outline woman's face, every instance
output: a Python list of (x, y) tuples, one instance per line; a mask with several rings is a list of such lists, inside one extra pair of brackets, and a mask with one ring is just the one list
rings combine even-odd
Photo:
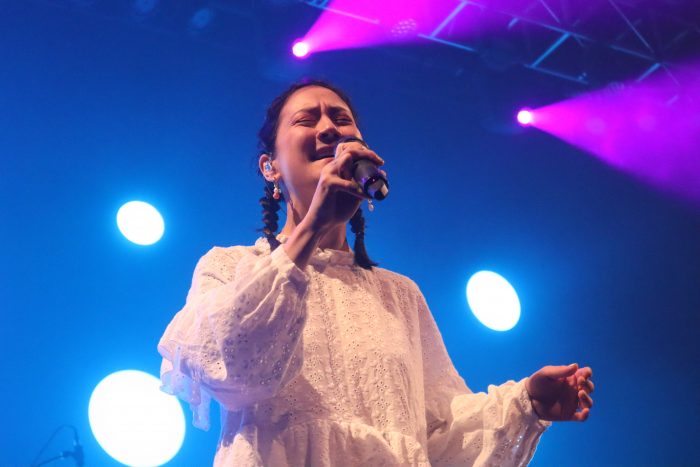
[[(339, 96), (329, 89), (318, 86), (310, 86), (298, 90), (290, 96), (280, 112), (275, 147), (275, 157), (272, 163), (275, 171), (281, 175), (281, 181), (286, 189), (285, 196), (291, 196), (294, 203), (300, 202), (308, 208), (319, 180), (322, 167), (333, 159), (335, 144), (340, 137), (347, 136), (362, 137), (348, 106)], [(260, 164), (262, 169), (264, 162), (262, 155)]]

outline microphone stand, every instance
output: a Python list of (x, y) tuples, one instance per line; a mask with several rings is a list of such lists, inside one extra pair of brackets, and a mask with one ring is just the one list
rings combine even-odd
[(59, 460), (65, 459), (69, 457), (73, 457), (73, 456), (72, 452), (66, 451), (65, 451), (58, 455), (45, 460), (39, 463), (32, 464), (31, 467), (37, 467)]
[[(84, 467), (84, 458), (83, 449), (79, 442), (79, 438), (75, 427), (71, 425), (62, 425), (54, 431), (54, 432), (35, 458), (30, 467), (39, 467), (55, 461), (65, 459), (70, 457), (74, 459), (76, 467)], [(74, 446), (72, 451), (63, 451), (58, 455), (47, 459), (37, 463), (36, 459), (40, 457), (43, 452), (59, 431), (64, 428), (71, 428), (74, 435)]]

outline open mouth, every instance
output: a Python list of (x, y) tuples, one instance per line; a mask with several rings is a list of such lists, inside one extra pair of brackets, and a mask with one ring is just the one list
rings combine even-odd
[(328, 149), (324, 149), (317, 152), (312, 158), (313, 161), (317, 161), (323, 159), (330, 158), (334, 158), (335, 156), (335, 151), (332, 147)]
[(316, 161), (329, 158), (333, 158), (335, 156), (332, 154), (328, 155), (318, 155), (313, 158), (313, 161)]

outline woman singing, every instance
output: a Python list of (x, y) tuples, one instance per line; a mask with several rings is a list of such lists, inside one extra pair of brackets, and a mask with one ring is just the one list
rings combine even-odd
[[(546, 366), (528, 378), (489, 386), (488, 393), (473, 393), (454, 368), (421, 290), (411, 279), (377, 266), (369, 257), (364, 244), (364, 220), (360, 204), (369, 198), (352, 178), (352, 163), (364, 158), (380, 166), (385, 162), (364, 144), (350, 100), (343, 92), (324, 82), (295, 84), (271, 103), (260, 133), (259, 169), (265, 180), (265, 195), (262, 199), (264, 235), (251, 246), (214, 247), (199, 260), (185, 305), (168, 326), (157, 348), (163, 357), (161, 376), (165, 390), (191, 403), (195, 425), (207, 429), (210, 397), (222, 405), (222, 431), (214, 461), (215, 466), (401, 466), (524, 465), (531, 459), (541, 435), (554, 420), (586, 421), (592, 404), (592, 369), (569, 366)], [(286, 223), (278, 235), (277, 214), (282, 200), (286, 206)], [(345, 232), (349, 221), (354, 237), (354, 249), (350, 250)], [(353, 141), (338, 143), (342, 137), (355, 137)]]

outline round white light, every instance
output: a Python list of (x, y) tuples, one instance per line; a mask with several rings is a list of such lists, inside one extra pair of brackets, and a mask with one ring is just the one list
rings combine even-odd
[(185, 418), (182, 408), (176, 398), (161, 391), (159, 379), (149, 374), (134, 370), (124, 370), (112, 374), (103, 379), (95, 388), (90, 398), (88, 412), (91, 429), (100, 446), (114, 459), (129, 466), (138, 467), (153, 467), (161, 465), (172, 459), (178, 452), (183, 442), (185, 433)]
[(140, 201), (132, 201), (123, 205), (119, 210), (117, 214), (117, 225), (122, 234), (129, 240), (134, 243), (141, 245), (150, 245), (160, 240), (164, 232), (164, 221), (160, 213), (150, 204)]
[(310, 51), (309, 43), (303, 41), (298, 41), (293, 44), (292, 51), (293, 55), (298, 58), (302, 58), (307, 57)]
[(516, 291), (507, 280), (498, 274), (490, 271), (479, 271), (469, 279), (466, 289), (467, 300), (472, 312), (481, 323), (493, 330), (506, 331), (514, 327), (520, 318), (521, 309), (519, 300)]
[(527, 126), (533, 123), (534, 117), (534, 116), (531, 110), (527, 109), (523, 109), (518, 112), (516, 117), (518, 122), (523, 126)]

